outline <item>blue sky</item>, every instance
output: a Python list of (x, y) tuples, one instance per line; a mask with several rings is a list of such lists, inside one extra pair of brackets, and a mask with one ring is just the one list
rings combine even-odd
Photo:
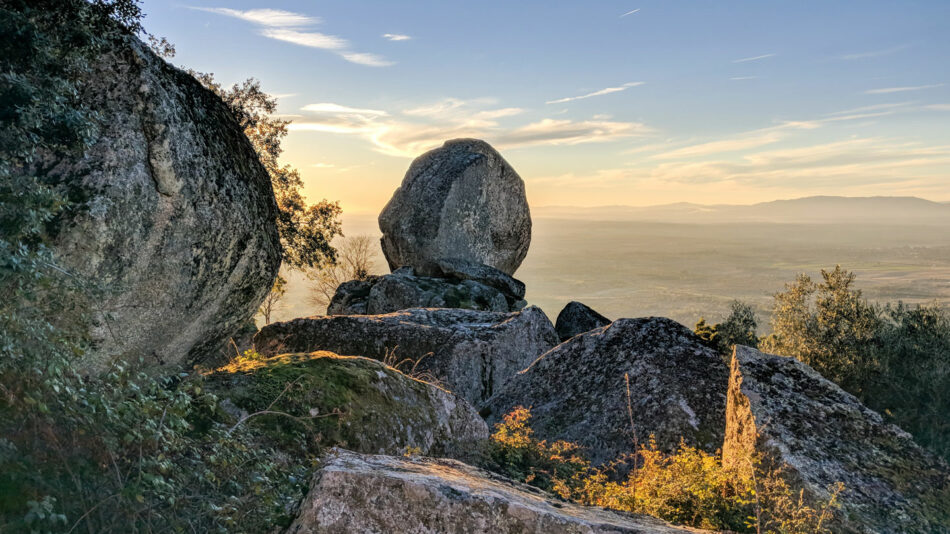
[(176, 44), (175, 64), (211, 73), (226, 84), (256, 76), (280, 101), (280, 114), (293, 121), (284, 159), (301, 170), (309, 197), (339, 199), (347, 212), (377, 212), (385, 204), (414, 156), (452, 137), (476, 136), (493, 143), (524, 178), (532, 205), (644, 205), (674, 202), (745, 203), (818, 194), (863, 195), (913, 195), (950, 202), (950, 2), (811, 1), (549, 1), (545, 2), (361, 1), (232, 2), (144, 0), (146, 29)]

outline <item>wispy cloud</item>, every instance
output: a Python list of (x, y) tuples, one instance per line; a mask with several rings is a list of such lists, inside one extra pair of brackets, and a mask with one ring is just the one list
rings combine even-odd
[(375, 54), (350, 51), (350, 44), (345, 38), (309, 30), (308, 26), (321, 23), (321, 19), (298, 13), (273, 9), (254, 9), (242, 11), (229, 8), (211, 8), (188, 6), (191, 9), (213, 13), (240, 19), (264, 27), (259, 30), (261, 36), (302, 46), (333, 51), (347, 61), (366, 66), (383, 67), (395, 64)]
[(884, 110), (891, 110), (898, 108), (906, 107), (915, 103), (910, 101), (904, 101), (906, 102), (886, 103), (864, 106), (830, 113), (827, 115), (835, 116), (848, 115), (879, 111)]
[(904, 86), (874, 89), (865, 91), (866, 94), (887, 94), (905, 92), (924, 90), (934, 88), (943, 87), (944, 83), (937, 83), (939, 84), (934, 84), (915, 86)]
[(410, 40), (411, 36), (403, 34), (384, 33), (382, 37), (391, 41), (403, 41)]
[(734, 63), (742, 63), (756, 61), (777, 56), (773, 52), (768, 54), (760, 55), (738, 59), (731, 61)]
[(886, 49), (866, 52), (846, 54), (839, 56), (842, 60), (855, 60), (871, 58), (889, 55), (908, 48), (910, 46), (906, 44)]
[(387, 112), (380, 110), (361, 108), (356, 108), (333, 103), (316, 103), (303, 106), (302, 111), (317, 113), (352, 114), (372, 116), (388, 116)]
[(503, 126), (500, 119), (521, 115), (525, 110), (514, 107), (499, 107), (494, 99), (486, 98), (466, 100), (450, 98), (395, 113), (331, 103), (312, 104), (304, 107), (308, 118), (290, 124), (289, 129), (297, 131), (312, 131), (354, 135), (369, 141), (377, 152), (400, 157), (413, 157), (424, 151), (440, 145), (446, 138), (465, 137), (476, 137), (485, 139), (501, 148), (547, 145), (572, 145), (613, 141), (629, 137), (651, 135), (654, 130), (641, 123), (615, 121), (603, 119), (574, 120), (546, 118), (518, 126)]
[(629, 88), (639, 86), (644, 84), (644, 82), (630, 82), (616, 87), (610, 87), (582, 95), (557, 99), (555, 100), (547, 101), (546, 104), (557, 104), (569, 102), (599, 96), (625, 91)]
[(759, 77), (757, 76), (736, 76), (734, 77), (730, 77), (730, 80), (736, 81), (749, 80), (755, 79)]
[(368, 53), (342, 52), (341, 56), (348, 61), (354, 63), (367, 66), (380, 67), (384, 67), (396, 64), (376, 54)]
[(288, 28), (267, 28), (260, 31), (260, 34), (269, 38), (308, 47), (331, 50), (341, 50), (346, 48), (350, 45), (346, 40), (335, 36), (314, 32), (306, 32)]
[(296, 27), (321, 23), (322, 21), (318, 18), (282, 10), (270, 9), (253, 9), (244, 11), (227, 8), (214, 8), (190, 6), (189, 9), (219, 14), (236, 18), (264, 26), (283, 27)]
[(620, 18), (626, 17), (627, 16), (638, 13), (641, 9), (639, 8), (632, 10), (620, 15)]

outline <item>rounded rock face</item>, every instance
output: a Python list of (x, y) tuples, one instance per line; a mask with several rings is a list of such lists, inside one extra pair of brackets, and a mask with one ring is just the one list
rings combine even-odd
[(429, 151), (413, 161), (402, 183), (379, 216), (382, 248), (391, 269), (407, 266), (420, 268), (430, 262), (446, 258), (459, 259), (488, 265), (511, 275), (519, 267), (527, 252), (531, 234), (531, 220), (522, 179), (497, 151), (484, 141), (473, 139), (458, 139), (446, 142), (442, 147)]
[(126, 45), (99, 59), (82, 95), (83, 102), (99, 115), (99, 137), (81, 158), (49, 156), (35, 172), (46, 180), (63, 185), (76, 201), (76, 209), (56, 224), (54, 250), (63, 266), (102, 287), (103, 293), (92, 306), (96, 321), (90, 327), (94, 346), (78, 366), (85, 372), (100, 372), (115, 358), (150, 368), (165, 365), (188, 365), (207, 359), (253, 315), (272, 283), (280, 262), (280, 246), (276, 225), (277, 208), (269, 178), (250, 143), (223, 102), (191, 76), (166, 63), (136, 39), (129, 38)]

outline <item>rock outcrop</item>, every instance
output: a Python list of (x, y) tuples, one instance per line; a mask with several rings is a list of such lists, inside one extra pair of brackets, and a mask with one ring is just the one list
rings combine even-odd
[(76, 205), (53, 229), (55, 253), (66, 268), (107, 288), (92, 307), (98, 321), (90, 329), (95, 345), (79, 365), (86, 371), (103, 370), (115, 357), (137, 363), (143, 357), (147, 366), (190, 364), (219, 351), (226, 339), (252, 316), (273, 282), (281, 258), (276, 222), (277, 208), (268, 175), (252, 146), (224, 103), (195, 79), (162, 60), (135, 38), (126, 38), (126, 44), (98, 59), (80, 98), (97, 115), (98, 137), (81, 159), (42, 157), (31, 171), (51, 182), (62, 184)]
[(531, 222), (523, 181), (497, 151), (483, 141), (472, 139), (456, 139), (424, 154), (413, 161), (402, 183), (379, 216), (382, 248), (391, 269), (407, 266), (420, 268), (431, 262), (446, 258), (453, 258), (490, 266), (512, 275), (526, 255), (530, 241)]
[(409, 359), (408, 363), (398, 367), (436, 379), (448, 389), (474, 404), (484, 401), (518, 372), (558, 342), (553, 326), (539, 307), (529, 307), (519, 312), (499, 313), (452, 309), (413, 309), (382, 315), (319, 316), (266, 325), (254, 338), (255, 348), (264, 355), (325, 350), (341, 354), (353, 354), (396, 363)]
[(761, 455), (765, 462), (782, 467), (794, 484), (816, 498), (827, 499), (830, 486), (838, 482), (845, 484), (839, 499), (842, 509), (835, 532), (874, 533), (912, 533), (950, 532), (950, 471), (944, 462), (915, 444), (909, 434), (883, 421), (881, 416), (806, 365), (792, 358), (764, 354), (754, 349), (737, 346), (732, 360), (728, 394), (726, 437), (723, 448), (724, 464), (744, 468), (752, 455)]
[(578, 334), (590, 331), (608, 325), (611, 321), (602, 315), (582, 303), (575, 301), (571, 301), (562, 309), (557, 318), (555, 324), (555, 328), (561, 341), (565, 341)]
[(509, 381), (508, 385), (484, 404), (481, 412), (493, 424), (518, 405), (531, 408), (533, 434), (541, 439), (573, 441), (586, 447), (593, 462), (599, 464), (634, 450), (634, 443), (628, 411), (625, 377), (629, 377), (629, 389), (633, 422), (638, 440), (642, 444), (653, 434), (659, 448), (668, 451), (676, 450), (682, 437), (688, 445), (714, 452), (723, 443), (728, 368), (716, 352), (708, 348), (686, 327), (666, 318), (618, 319), (609, 325), (574, 337), (546, 353)]
[(372, 533), (398, 532), (408, 534), (456, 533), (542, 534), (668, 534), (709, 532), (670, 525), (654, 518), (580, 506), (556, 500), (534, 488), (520, 484), (452, 460), (363, 455), (339, 450), (333, 451), (315, 475), (309, 493), (304, 499), (297, 517), (288, 530), (287, 534), (314, 534), (351, 532)]
[(262, 360), (244, 360), (219, 369), (207, 376), (206, 383), (223, 401), (237, 420), (263, 410), (282, 413), (258, 416), (257, 420), (249, 419), (243, 424), (261, 424), (283, 447), (316, 454), (318, 447), (339, 446), (360, 452), (399, 455), (411, 450), (421, 454), (467, 458), (480, 443), (488, 438), (488, 427), (469, 403), (434, 385), (414, 379), (375, 360), (359, 357), (340, 356), (329, 352), (317, 352), (308, 354), (285, 354)]
[(328, 307), (327, 315), (367, 314), (372, 315), (388, 313), (411, 308), (453, 308), (500, 312), (517, 311), (523, 308), (526, 303), (523, 299), (525, 291), (523, 283), (491, 267), (463, 262), (441, 261), (428, 266), (425, 272), (430, 273), (421, 277), (413, 267), (403, 267), (388, 275), (371, 276), (364, 280), (355, 280), (343, 283), (338, 288)]

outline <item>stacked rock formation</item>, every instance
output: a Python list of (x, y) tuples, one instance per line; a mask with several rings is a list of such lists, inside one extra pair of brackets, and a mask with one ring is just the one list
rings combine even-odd
[(472, 139), (451, 140), (416, 159), (409, 168), (402, 183), (380, 215), (381, 246), (393, 274), (344, 283), (339, 287), (328, 308), (327, 314), (381, 314), (413, 307), (459, 308), (490, 311), (517, 311), (524, 307), (525, 285), (512, 277), (527, 253), (531, 235), (531, 220), (522, 179), (497, 151), (483, 141)]

